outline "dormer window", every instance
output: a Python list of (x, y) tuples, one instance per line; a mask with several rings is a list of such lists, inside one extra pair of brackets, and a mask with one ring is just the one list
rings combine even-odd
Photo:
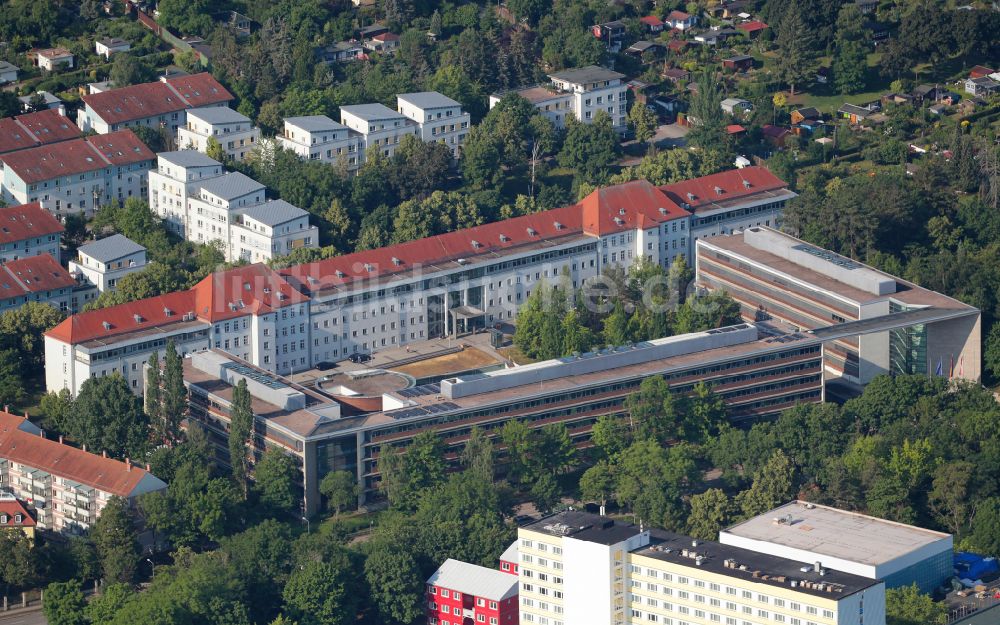
[(532, 228), (530, 227), (528, 228), (527, 229), (527, 234), (530, 236), (535, 236), (539, 233)]
[(502, 242), (506, 242), (510, 241), (510, 238), (503, 234), (500, 234), (499, 236), (499, 240)]
[(483, 246), (482, 245), (479, 241), (476, 240), (472, 240), (471, 243), (472, 247), (476, 249), (477, 249)]
[(369, 264), (370, 263), (365, 263), (364, 266), (364, 270), (369, 273), (373, 271), (373, 265)]
[(345, 273), (344, 272), (340, 270), (336, 270), (336, 276), (339, 278), (343, 278), (345, 277)]
[(694, 201), (696, 198), (696, 196), (691, 192), (689, 192), (686, 194), (689, 201)]
[(626, 212), (625, 208), (620, 208), (619, 211), (619, 215), (625, 216)]
[(556, 230), (562, 230), (564, 227), (564, 225), (557, 221), (555, 221), (554, 224), (553, 224)]
[(174, 313), (170, 308), (164, 308), (163, 310), (164, 316), (168, 317), (172, 317)]
[(141, 323), (145, 320), (144, 319), (140, 314), (134, 314), (133, 317), (136, 323)]
[(668, 212), (666, 208), (664, 207), (660, 207), (659, 210), (660, 214), (665, 216), (667, 213)]
[(751, 184), (749, 180), (743, 180), (742, 183), (745, 189), (750, 189), (752, 185)]
[(624, 220), (619, 217), (615, 217), (614, 220), (617, 225), (622, 226), (625, 224)]
[(717, 195), (719, 195), (723, 194), (723, 189), (720, 187), (715, 185), (714, 190)]
[(403, 264), (402, 260), (396, 257), (392, 257), (392, 261), (395, 266), (399, 266)]

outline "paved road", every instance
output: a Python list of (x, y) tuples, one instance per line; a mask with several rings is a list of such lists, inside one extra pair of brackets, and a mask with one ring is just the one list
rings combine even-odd
[(19, 611), (12, 613), (4, 613), (0, 612), (0, 625), (48, 625), (41, 608), (36, 609), (30, 609), (26, 611)]

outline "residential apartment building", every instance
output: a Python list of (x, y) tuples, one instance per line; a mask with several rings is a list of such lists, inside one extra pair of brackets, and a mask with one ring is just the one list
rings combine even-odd
[(721, 543), (800, 561), (817, 563), (825, 567), (884, 582), (887, 589), (917, 585), (922, 592), (931, 594), (953, 577), (953, 537), (949, 534), (804, 501), (793, 501), (720, 531), (719, 538)]
[(567, 510), (518, 529), (520, 566), (520, 622), (536, 625), (562, 625), (589, 622), (619, 625), (680, 624), (771, 625), (885, 625), (885, 583), (827, 567), (709, 541), (703, 541), (665, 531), (626, 524), (603, 516)]
[(187, 112), (186, 124), (177, 128), (177, 146), (181, 149), (193, 149), (206, 154), (210, 138), (214, 138), (229, 157), (241, 163), (251, 151), (260, 139), (260, 129), (253, 126), (249, 118), (227, 107), (209, 107), (211, 108), (194, 109)]
[[(598, 111), (606, 111), (616, 131), (624, 132), (626, 128), (627, 102), (627, 86), (622, 82), (623, 74), (597, 66), (588, 66), (581, 68), (561, 71), (549, 75), (551, 86), (537, 86), (521, 89), (516, 92), (527, 99), (559, 128), (565, 128), (567, 108), (577, 120), (587, 123), (592, 122)], [(490, 109), (499, 102), (503, 94), (494, 94), (489, 97)]]
[(294, 152), (301, 158), (320, 162), (341, 164), (349, 171), (356, 171), (360, 166), (364, 157), (364, 144), (360, 133), (353, 131), (324, 115), (285, 118), (283, 133), (275, 138), (279, 146)]
[(448, 558), (426, 582), (426, 608), (428, 625), (463, 625), (467, 623), (481, 623), (491, 625), (517, 625), (519, 612), (518, 599), (518, 577), (506, 573)]
[(471, 121), (470, 115), (462, 110), (459, 103), (437, 92), (421, 92), (397, 95), (397, 111), (418, 124), (420, 138), (426, 142), (437, 141), (448, 146), (456, 158), (460, 155), (462, 145), (468, 133)]
[(864, 385), (878, 374), (923, 374), (978, 381), (981, 374), (980, 314), (977, 309), (767, 227), (752, 227), (737, 233), (697, 240), (696, 260), (697, 285), (710, 291), (725, 291), (740, 304), (745, 320), (773, 319), (815, 333), (823, 329), (870, 327), (876, 320), (896, 316), (913, 318), (912, 324), (883, 331), (841, 335), (826, 345), (824, 356), (826, 376)]
[(385, 157), (391, 157), (403, 136), (410, 135), (419, 135), (419, 126), (401, 113), (392, 110), (381, 104), (340, 106), (341, 123), (360, 135), (362, 148), (365, 152), (372, 147), (376, 147)]
[(63, 115), (58, 110), (46, 109), (41, 111), (0, 119), (0, 154), (5, 154), (21, 150), (78, 138), (81, 137), (81, 132)]
[(9, 204), (38, 203), (58, 217), (81, 212), (89, 214), (100, 205), (115, 202), (120, 204), (130, 197), (146, 198), (147, 172), (154, 166), (155, 156), (130, 129), (107, 134), (82, 138), (18, 151), (3, 156), (2, 198)]
[(125, 87), (82, 96), (84, 107), (78, 112), (77, 124), (81, 130), (104, 134), (124, 128), (140, 126), (165, 129), (171, 137), (186, 123), (186, 110), (209, 107), (228, 107), (235, 98), (207, 72), (184, 76), (161, 77), (158, 81)]
[(4, 492), (0, 492), (0, 532), (17, 531), (22, 533), (29, 539), (34, 539), (37, 524), (28, 507), (11, 494)]
[(79, 247), (77, 258), (69, 263), (69, 272), (77, 275), (84, 281), (95, 286), (99, 292), (114, 291), (119, 280), (128, 274), (144, 270), (147, 264), (146, 248), (121, 234), (115, 234), (99, 240), (87, 243)]
[(142, 393), (144, 385), (143, 367), (154, 352), (162, 354), (168, 340), (173, 340), (181, 354), (215, 347), (236, 355), (268, 371), (286, 373), (307, 367), (310, 335), (308, 297), (292, 288), (281, 276), (263, 264), (239, 267), (210, 275), (188, 290), (73, 315), (45, 334), (46, 386), (56, 391), (66, 388), (76, 395), (85, 379), (120, 372), (137, 394)]
[(797, 196), (786, 184), (764, 167), (751, 166), (726, 171), (681, 182), (665, 185), (660, 189), (676, 204), (693, 213), (691, 221), (691, 236), (693, 240), (724, 234), (731, 234), (747, 228), (761, 226), (779, 228), (784, 208), (788, 201)]
[(169, 227), (187, 240), (201, 243), (218, 242), (228, 261), (242, 260), (256, 262), (266, 261), (301, 248), (318, 247), (318, 229), (310, 224), (307, 212), (281, 200), (266, 201), (264, 186), (239, 172), (226, 172), (220, 163), (193, 150), (158, 154), (157, 169), (149, 173), (149, 202), (151, 209), (168, 223)]
[(46, 303), (66, 313), (75, 311), (73, 300), (77, 284), (74, 278), (48, 253), (0, 263), (0, 312), (18, 308), (30, 301)]
[(132, 505), (140, 495), (165, 489), (167, 485), (147, 471), (127, 461), (122, 462), (82, 450), (45, 437), (44, 431), (26, 419), (0, 410), (0, 488), (27, 503), (35, 514), (38, 528), (70, 534), (82, 533), (91, 528), (112, 496), (124, 497)]
[(36, 202), (23, 205), (0, 208), (0, 264), (21, 258), (44, 254), (48, 254), (58, 261), (60, 255), (61, 239), (64, 228), (62, 224)]

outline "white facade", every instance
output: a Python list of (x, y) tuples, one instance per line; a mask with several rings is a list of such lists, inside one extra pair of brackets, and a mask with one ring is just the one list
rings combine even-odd
[(235, 161), (243, 161), (260, 139), (260, 130), (252, 125), (249, 118), (231, 109), (224, 107), (213, 107), (204, 109), (195, 109), (187, 112), (185, 124), (177, 128), (177, 146), (181, 149), (193, 149), (203, 153), (207, 152), (210, 138), (214, 138), (221, 146), (224, 152)]
[(622, 132), (626, 126), (627, 86), (621, 82), (624, 75), (602, 68), (592, 66), (575, 70), (569, 70), (549, 75), (549, 77), (556, 88), (573, 94), (573, 111), (578, 120), (589, 123), (593, 120), (599, 110), (608, 113), (614, 127)]
[(119, 280), (126, 275), (145, 269), (147, 262), (146, 248), (119, 234), (82, 246), (78, 250), (77, 259), (69, 262), (69, 272), (81, 275), (101, 292), (114, 291)]
[(182, 237), (187, 237), (188, 227), (188, 197), (197, 196), (199, 186), (202, 181), (223, 175), (224, 169), (220, 163), (198, 152), (192, 151), (158, 153), (156, 169), (149, 172), (148, 197), (151, 210), (166, 222), (169, 227)]
[(397, 95), (397, 108), (400, 113), (418, 124), (421, 138), (424, 142), (436, 141), (448, 146), (456, 158), (460, 155), (461, 147), (467, 135), (470, 125), (470, 115), (462, 110), (459, 103), (437, 92), (423, 92)]
[(61, 68), (70, 69), (74, 67), (75, 56), (67, 50), (60, 48), (52, 48), (54, 49), (39, 50), (35, 53), (36, 65), (40, 68), (50, 71), (54, 71)]
[[(235, 213), (241, 209), (260, 204), (265, 201), (265, 186), (238, 172), (227, 172), (221, 176), (205, 181), (198, 187), (197, 194), (188, 198), (188, 226), (186, 232), (186, 238), (191, 241), (201, 243), (218, 242), (226, 249), (230, 239), (230, 225), (235, 217)], [(227, 252), (227, 260), (232, 256)]]
[(351, 130), (325, 115), (285, 118), (283, 134), (274, 138), (282, 148), (295, 152), (301, 159), (330, 163), (340, 163), (349, 171), (356, 171), (360, 166), (364, 156), (364, 143), (360, 133)]
[(124, 40), (116, 38), (106, 38), (104, 39), (99, 39), (95, 41), (95, 51), (98, 55), (103, 56), (108, 60), (115, 53), (129, 51), (131, 48), (130, 43)]
[(280, 256), (284, 256), (298, 249), (318, 248), (318, 227), (309, 224), (309, 213), (282, 200), (273, 200), (246, 209), (239, 213), (231, 228), (229, 241), (229, 245), (233, 258), (251, 262), (264, 262)]
[(391, 158), (402, 137), (410, 134), (419, 135), (419, 127), (405, 116), (381, 104), (340, 106), (341, 118), (341, 123), (361, 135), (364, 152), (374, 146), (385, 156)]

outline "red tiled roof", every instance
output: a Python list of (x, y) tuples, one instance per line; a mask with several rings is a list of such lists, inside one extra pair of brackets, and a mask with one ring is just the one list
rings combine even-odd
[(666, 20), (667, 22), (680, 21), (684, 21), (689, 20), (691, 16), (684, 12), (678, 10), (674, 10), (667, 16)]
[[(192, 289), (139, 300), (102, 309), (94, 310), (72, 315), (44, 334), (67, 344), (77, 344), (100, 338), (108, 338), (132, 332), (142, 328), (163, 327), (183, 321), (183, 316), (194, 312), (195, 298)], [(136, 322), (136, 315), (143, 320)]]
[(104, 169), (110, 165), (121, 166), (139, 162), (155, 160), (155, 156), (130, 129), (63, 142), (56, 147), (51, 145), (22, 150), (2, 157), (6, 167), (27, 184)]
[(601, 236), (629, 229), (644, 228), (667, 221), (683, 217), (689, 214), (655, 186), (643, 179), (622, 184), (598, 189), (592, 192), (580, 202), (583, 216), (583, 231), (589, 234)]
[(295, 289), (280, 274), (263, 264), (255, 264), (210, 274), (191, 289), (195, 292), (195, 314), (200, 318), (213, 322), (251, 314), (265, 314), (291, 305), (309, 301), (308, 297)]
[(196, 74), (166, 79), (166, 83), (187, 102), (190, 108), (195, 108), (226, 103), (233, 100), (234, 96), (209, 73), (203, 72)]
[(655, 16), (651, 15), (640, 18), (640, 22), (652, 26), (662, 26), (664, 22)]
[(688, 42), (684, 40), (675, 39), (668, 42), (667, 46), (671, 51), (678, 52), (684, 49), (688, 44)]
[(37, 293), (75, 286), (75, 281), (65, 268), (60, 265), (50, 254), (42, 254), (9, 261), (0, 266), (0, 295), (4, 298), (21, 294), (5, 295), (2, 287), (9, 283), (12, 288), (19, 287), (27, 293)]
[(379, 41), (399, 41), (400, 39), (399, 35), (389, 32), (373, 36), (372, 39)]
[(229, 102), (234, 97), (207, 72), (193, 75), (140, 84), (82, 96), (83, 101), (106, 123), (114, 124), (177, 112), (185, 109)]
[(69, 50), (59, 47), (55, 48), (41, 49), (34, 50), (34, 54), (37, 56), (52, 59), (64, 58), (74, 56)]
[(91, 453), (18, 429), (27, 419), (0, 410), (0, 457), (56, 475), (106, 492), (125, 497), (130, 496), (142, 480), (149, 474), (139, 467)]
[[(721, 200), (731, 200), (756, 194), (765, 191), (770, 191), (786, 188), (788, 184), (775, 176), (766, 168), (759, 166), (740, 168), (660, 187), (666, 195), (679, 204), (687, 204), (695, 209)], [(722, 190), (721, 194), (716, 192), (716, 186)], [(693, 198), (688, 198), (688, 193), (692, 194)], [(743, 183), (749, 183), (749, 187)]]
[(767, 24), (757, 20), (753, 21), (747, 22), (737, 25), (736, 28), (748, 34), (769, 28)]
[(995, 70), (985, 66), (979, 65), (975, 65), (970, 71), (969, 77), (974, 79), (984, 77), (989, 75), (995, 73)]
[(63, 232), (65, 227), (50, 213), (41, 207), (37, 201), (29, 204), (0, 208), (0, 244), (8, 243)]
[(728, 134), (736, 134), (747, 131), (744, 127), (738, 124), (731, 124), (726, 126), (726, 130)]
[(42, 111), (31, 113), (10, 118), (0, 119), (0, 154), (14, 151), (67, 140), (80, 137), (82, 133), (78, 128), (56, 110), (47, 109)]
[[(36, 521), (24, 505), (20, 501), (12, 497), (10, 498), (0, 498), (0, 517), (5, 516), (8, 518), (6, 524), (0, 524), (0, 529), (7, 528), (36, 527)], [(21, 522), (16, 522), (16, 515), (21, 515)]]

